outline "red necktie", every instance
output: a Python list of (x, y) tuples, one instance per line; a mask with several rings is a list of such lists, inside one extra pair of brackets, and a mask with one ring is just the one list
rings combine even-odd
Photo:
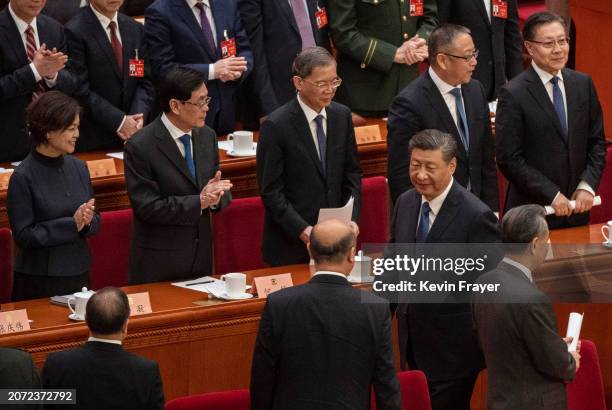
[[(36, 44), (34, 36), (34, 30), (29, 24), (26, 30), (26, 54), (31, 63), (34, 59), (36, 48)], [(37, 84), (35, 89), (32, 94), (32, 101), (36, 100), (46, 91), (42, 83), (40, 80)]]
[(117, 36), (117, 27), (115, 21), (110, 21), (109, 25), (111, 36), (111, 44), (119, 69), (122, 74), (123, 71), (123, 54), (122, 45)]

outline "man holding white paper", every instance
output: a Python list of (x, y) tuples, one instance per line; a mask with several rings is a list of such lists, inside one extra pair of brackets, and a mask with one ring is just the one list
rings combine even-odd
[[(276, 266), (309, 262), (309, 258), (306, 246), (313, 226), (316, 222), (321, 209), (342, 207), (353, 197), (352, 221), (357, 221), (359, 216), (362, 173), (359, 164), (350, 110), (344, 106), (331, 101), (341, 81), (336, 72), (336, 61), (326, 49), (319, 47), (311, 47), (303, 50), (295, 59), (293, 65), (293, 83), (298, 92), (295, 98), (269, 115), (262, 125), (257, 150), (257, 176), (260, 193), (266, 211), (262, 247), (263, 258), (266, 263)], [(358, 233), (357, 223), (352, 222), (353, 230)]]
[(562, 338), (557, 332), (555, 315), (549, 298), (534, 285), (532, 274), (545, 260), (549, 246), (549, 233), (543, 207), (536, 205), (524, 205), (510, 210), (505, 215), (501, 224), (502, 233), (506, 249), (506, 256), (496, 269), (485, 274), (479, 278), (478, 283), (499, 285), (499, 292), (479, 294), (474, 298), (473, 315), (488, 372), (487, 409), (567, 409), (567, 402), (565, 382), (573, 379), (580, 364), (580, 342), (576, 343), (575, 351), (568, 351), (568, 343), (573, 342), (571, 337)]

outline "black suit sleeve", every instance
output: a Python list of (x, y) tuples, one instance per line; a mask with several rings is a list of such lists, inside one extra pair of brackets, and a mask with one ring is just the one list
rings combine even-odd
[(347, 202), (350, 196), (354, 196), (354, 205), (353, 209), (352, 220), (358, 223), (361, 209), (361, 184), (362, 172), (359, 161), (355, 135), (350, 114), (347, 117), (347, 124), (348, 136), (346, 154), (344, 164), (343, 182), (342, 186), (343, 200)]
[(451, 6), (451, 2), (454, 0), (438, 0), (436, 1), (437, 5), (438, 19), (439, 19), (440, 25), (447, 23), (450, 16)]
[(268, 410), (272, 408), (278, 366), (277, 348), (275, 345), (275, 340), (270, 309), (268, 300), (262, 313), (253, 356), (250, 387), (251, 405), (251, 410)]
[(37, 85), (34, 74), (28, 64), (16, 70), (9, 74), (4, 75), (0, 77), (0, 101), (9, 100), (21, 95), (32, 93)]
[(391, 196), (394, 203), (400, 194), (410, 189), (412, 186), (409, 175), (409, 159), (408, 148), (410, 140), (417, 132), (424, 129), (418, 114), (414, 108), (412, 103), (407, 96), (400, 94), (394, 100), (390, 108), (388, 119), (387, 154), (388, 158), (387, 171)]
[(589, 76), (589, 108), (590, 128), (588, 135), (586, 168), (582, 173), (580, 179), (588, 184), (593, 190), (597, 191), (606, 163), (606, 142), (604, 134), (602, 112), (599, 100), (591, 78)]
[(495, 160), (495, 142), (492, 134), (492, 130), (489, 115), (489, 109), (484, 88), (481, 83), (477, 82), (483, 103), (481, 110), (485, 113), (482, 145), (481, 174), (481, 187), (480, 198), (485, 203), (494, 211), (499, 211), (499, 199), (497, 177), (497, 168)]
[(277, 224), (285, 230), (290, 237), (297, 238), (309, 224), (299, 214), (283, 193), (285, 182), (283, 178), (284, 169), (283, 166), (284, 161), (283, 148), (280, 141), (282, 137), (275, 123), (269, 120), (263, 123), (260, 130), (260, 136), (257, 148), (257, 178), (260, 189), (260, 194), (266, 210)]
[(491, 210), (488, 209), (483, 212), (477, 214), (473, 221), (469, 224), (468, 243), (477, 243), (486, 244), (497, 243), (501, 241), (501, 236), (498, 224), (498, 219)]
[(510, 0), (508, 3), (508, 17), (506, 20), (504, 27), (504, 42), (506, 61), (506, 75), (509, 80), (523, 71), (522, 44), (522, 37), (520, 32), (517, 1), (515, 0)]
[(160, 375), (158, 363), (154, 363), (154, 371), (153, 369), (154, 376), (151, 385), (151, 389), (149, 399), (147, 404), (146, 409), (155, 410), (163, 410), (165, 405), (164, 398), (161, 376)]
[(386, 304), (379, 306), (382, 308), (383, 320), (379, 337), (379, 343), (376, 354), (375, 367), (373, 377), (373, 386), (376, 399), (376, 408), (382, 410), (396, 410), (402, 408), (399, 382), (396, 376), (396, 372), (394, 364), (394, 354), (392, 337), (391, 316), (390, 310)]

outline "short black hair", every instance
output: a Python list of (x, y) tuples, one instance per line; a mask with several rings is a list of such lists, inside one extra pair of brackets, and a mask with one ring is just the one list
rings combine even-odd
[[(546, 213), (544, 207), (540, 205), (529, 204), (513, 208), (507, 211), (501, 221), (502, 241), (506, 244), (512, 244), (507, 249), (517, 252), (524, 251), (535, 237), (542, 237), (549, 232), (546, 217)], [(519, 244), (524, 244), (524, 246), (518, 245)]]
[(159, 86), (159, 93), (160, 107), (163, 112), (167, 113), (171, 111), (170, 106), (170, 100), (173, 99), (184, 101), (189, 100), (193, 91), (201, 87), (205, 82), (205, 78), (203, 74), (196, 70), (184, 67), (175, 67), (168, 71), (163, 77)]
[(348, 229), (346, 234), (331, 244), (322, 242), (317, 234), (318, 230), (316, 228), (311, 231), (310, 240), (310, 250), (312, 257), (316, 264), (326, 263), (333, 264), (341, 263), (346, 256), (356, 244), (355, 236), (352, 230)]
[(85, 318), (90, 331), (97, 334), (106, 335), (117, 333), (123, 328), (130, 314), (130, 308), (127, 295), (121, 289), (114, 287), (105, 287), (97, 292), (89, 298), (86, 307), (86, 313)]
[(443, 24), (432, 31), (427, 41), (429, 58), (430, 64), (436, 65), (436, 56), (439, 54), (450, 51), (450, 48), (459, 34), (466, 34), (471, 36), (471, 31), (466, 27), (455, 24)]
[(457, 148), (457, 144), (454, 137), (450, 134), (434, 129), (427, 129), (416, 133), (410, 140), (409, 145), (409, 154), (411, 154), (414, 149), (417, 149), (429, 151), (442, 150), (442, 156), (447, 165), (456, 156)]
[(524, 25), (522, 34), (524, 40), (531, 41), (535, 39), (535, 34), (538, 27), (542, 25), (557, 22), (561, 24), (567, 33), (567, 24), (564, 18), (557, 14), (553, 13), (549, 11), (543, 11), (532, 14), (526, 21)]
[(325, 48), (317, 46), (318, 47), (309, 47), (302, 50), (294, 59), (292, 67), (293, 75), (303, 78), (308, 77), (316, 67), (325, 67), (335, 63), (334, 57)]
[(66, 95), (59, 91), (50, 91), (44, 93), (37, 99), (30, 103), (26, 110), (27, 126), (28, 131), (33, 143), (38, 146), (47, 142), (47, 133), (55, 131), (63, 131), (72, 125), (76, 116), (80, 114), (81, 108), (75, 99)]

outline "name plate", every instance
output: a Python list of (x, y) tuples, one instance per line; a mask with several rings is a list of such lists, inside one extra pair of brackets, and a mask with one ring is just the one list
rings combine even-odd
[(131, 311), (129, 316), (135, 316), (145, 314), (152, 313), (152, 309), (149, 294), (149, 292), (141, 292), (143, 293), (129, 294), (127, 295)]
[(362, 126), (354, 128), (357, 145), (361, 144), (382, 141), (382, 137), (379, 125), (369, 125), (367, 126)]
[(91, 178), (107, 176), (117, 174), (114, 158), (107, 158), (105, 159), (87, 161), (87, 165), (90, 173)]
[(8, 189), (9, 181), (13, 173), (12, 169), (11, 171), (6, 171), (0, 172), (0, 189), (4, 190)]
[(292, 278), (290, 273), (276, 275), (261, 277), (254, 278), (254, 288), (257, 293), (259, 298), (267, 298), (268, 295), (278, 290), (293, 286)]
[(14, 310), (10, 311), (0, 312), (0, 335), (4, 335), (12, 333), (16, 333), (30, 330), (30, 327), (27, 315), (26, 309), (19, 310)]

